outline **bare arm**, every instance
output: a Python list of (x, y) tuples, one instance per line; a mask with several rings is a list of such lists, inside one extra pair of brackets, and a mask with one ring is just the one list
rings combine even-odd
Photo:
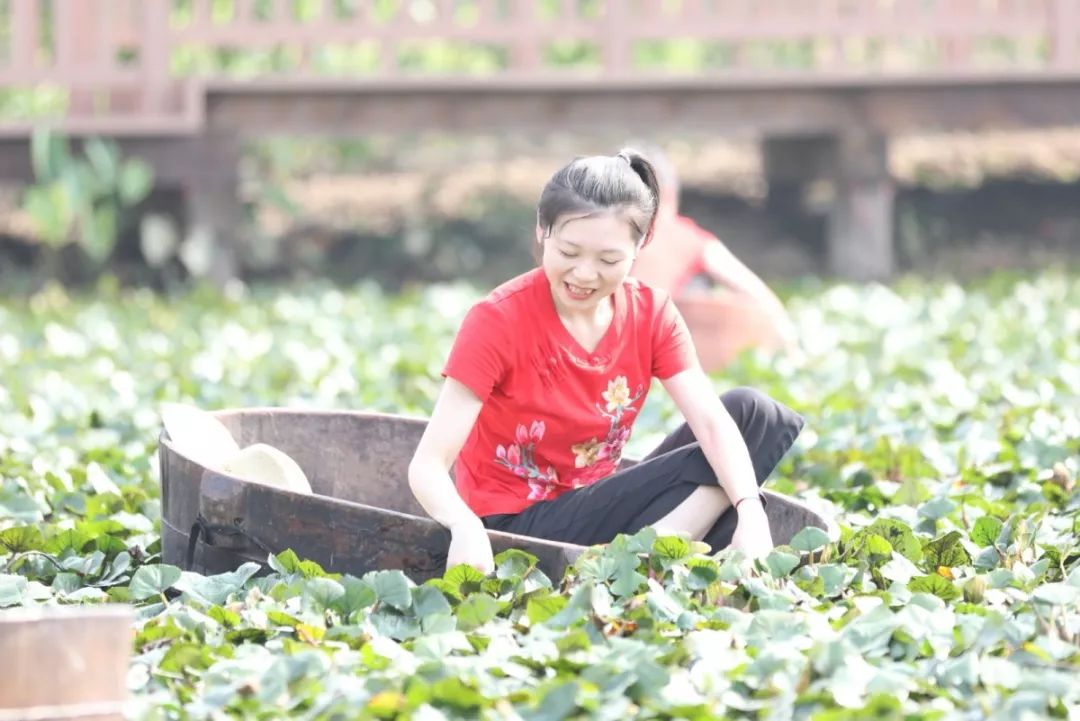
[(795, 342), (795, 329), (782, 302), (763, 280), (732, 253), (723, 242), (717, 240), (706, 245), (703, 258), (706, 273), (716, 281), (728, 287), (733, 291), (749, 298), (759, 305), (773, 320), (776, 330), (784, 344), (790, 346)]
[(479, 397), (466, 386), (449, 377), (445, 382), (428, 425), (418, 445), (408, 470), (410, 488), (419, 502), (431, 517), (451, 531), (451, 539), (447, 554), (447, 569), (462, 563), (471, 565), (486, 573), (494, 571), (493, 551), (483, 523), (461, 498), (449, 476), (449, 470), (473, 427), (483, 404)]
[(719, 484), (733, 505), (745, 498), (758, 496), (759, 490), (748, 449), (737, 426), (713, 388), (708, 378), (699, 366), (683, 371), (661, 382), (665, 389), (669, 393), (696, 437), (707, 460), (717, 476)]
[(762, 556), (774, 547), (769, 522), (760, 494), (748, 449), (737, 426), (715, 393), (703, 371), (696, 367), (677, 374), (662, 382), (681, 410), (717, 477), (721, 488), (737, 511), (738, 520), (730, 545), (753, 557)]
[(409, 486), (420, 504), (431, 517), (441, 524), (452, 529), (456, 526), (481, 524), (479, 519), (461, 498), (449, 476), (449, 470), (471, 431), (482, 407), (482, 401), (466, 386), (451, 378), (447, 378), (438, 398), (431, 418), (414, 453), (408, 469)]

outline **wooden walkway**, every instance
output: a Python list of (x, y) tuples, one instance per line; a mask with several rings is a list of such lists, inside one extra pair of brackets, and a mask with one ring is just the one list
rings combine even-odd
[(885, 160), (888, 136), (900, 132), (1066, 125), (1080, 122), (1080, 0), (62, 0), (10, 0), (0, 4), (0, 91), (9, 99), (50, 89), (55, 99), (38, 113), (0, 114), (0, 177), (28, 178), (25, 147), (33, 128), (47, 123), (75, 136), (112, 136), (153, 162), (161, 181), (182, 183), (191, 190), (193, 215), (224, 238), (236, 216), (232, 193), (238, 144), (248, 138), (283, 133), (345, 136), (417, 130), (551, 132), (602, 128), (636, 137), (657, 129), (752, 133), (762, 138), (770, 181), (778, 186), (825, 178), (834, 184), (837, 198), (830, 227), (830, 264), (838, 274), (878, 278), (892, 272), (892, 191)]

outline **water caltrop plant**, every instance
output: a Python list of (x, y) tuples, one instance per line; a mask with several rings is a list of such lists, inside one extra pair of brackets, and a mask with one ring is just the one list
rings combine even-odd
[[(359, 408), (419, 414), (429, 411), (450, 338), (477, 290), (443, 286), (392, 299), (371, 288), (250, 289), (224, 296), (198, 290), (173, 298), (103, 286), (92, 296), (72, 298), (53, 286), (27, 300), (0, 301), (0, 605), (133, 603), (139, 611), (130, 680), (132, 719), (475, 719), (963, 719), (1080, 718), (1080, 496), (1076, 484), (1080, 461), (1080, 277), (1047, 273), (1023, 279), (991, 278), (973, 286), (905, 280), (893, 286), (803, 288), (789, 302), (805, 356), (773, 359), (747, 354), (715, 379), (718, 388), (757, 385), (807, 416), (807, 429), (769, 484), (835, 515), (839, 537), (809, 528), (759, 561), (647, 530), (587, 551), (562, 578), (547, 578), (522, 551), (501, 553), (490, 577), (462, 565), (421, 586), (392, 568), (357, 576), (332, 574), (288, 551), (218, 576), (206, 577), (161, 563), (155, 450), (162, 402), (186, 402), (206, 408), (253, 405)], [(676, 419), (660, 393), (652, 395), (624, 452), (639, 457)]]

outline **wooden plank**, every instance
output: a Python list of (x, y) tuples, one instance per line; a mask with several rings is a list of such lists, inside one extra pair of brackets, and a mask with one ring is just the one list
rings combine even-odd
[(51, 31), (55, 50), (55, 65), (60, 69), (70, 69), (79, 65), (76, 55), (77, 51), (76, 46), (79, 35), (76, 31), (86, 18), (86, 5), (82, 3), (65, 3), (54, 8)]
[(288, 26), (296, 23), (296, 17), (295, 6), (293, 0), (271, 0), (273, 9), (273, 23)]
[(443, 27), (452, 27), (460, 24), (456, 22), (455, 13), (456, 0), (435, 0), (434, 4), (436, 9), (434, 16), (430, 24), (440, 25)]
[(338, 16), (335, 6), (335, 0), (320, 0), (317, 22), (324, 27), (330, 27), (342, 21)]
[(198, 32), (214, 27), (213, 16), (213, 0), (192, 0), (193, 7), (192, 12), (192, 20), (190, 27)]
[(236, 27), (249, 27), (258, 23), (255, 11), (255, 4), (256, 0), (234, 0), (234, 11), (231, 26)]
[[(33, 718), (77, 718), (75, 711), (92, 710), (99, 714), (94, 718), (122, 720), (127, 690), (126, 678), (134, 637), (134, 610), (128, 606), (111, 605), (98, 607), (49, 607), (10, 609), (0, 613), (0, 676), (5, 680), (0, 686), (0, 719)], [(51, 710), (54, 715), (46, 717), (45, 709)]]
[[(54, 40), (56, 44), (56, 65), (61, 83), (69, 76), (79, 73), (99, 71), (108, 76), (108, 71), (101, 67), (102, 44), (100, 35), (97, 31), (101, 29), (98, 21), (101, 9), (99, 0), (85, 0), (54, 5)], [(92, 115), (102, 97), (108, 101), (108, 86), (107, 81), (102, 88), (69, 87), (68, 107), (71, 115)]]
[(0, 84), (9, 84), (14, 86), (40, 84), (56, 84), (60, 82), (64, 88), (83, 90), (99, 89), (106, 87), (113, 89), (129, 89), (140, 88), (143, 84), (143, 77), (138, 69), (130, 67), (118, 67), (108, 68), (89, 66), (65, 71), (62, 76), (53, 68), (41, 67), (30, 70), (17, 70), (0, 66)]
[(170, 59), (173, 43), (169, 34), (169, 17), (170, 13), (169, 0), (144, 0), (142, 5), (143, 21), (142, 44), (140, 48), (141, 68), (144, 80), (142, 104), (142, 112), (151, 115), (160, 113), (168, 107), (169, 93), (172, 83), (170, 72)]
[(501, 23), (505, 20), (501, 15), (499, 9), (499, 0), (477, 0), (478, 12), (478, 25), (496, 25)]
[(604, 19), (607, 32), (603, 35), (601, 48), (605, 72), (611, 76), (620, 76), (629, 73), (631, 69), (631, 54), (630, 36), (628, 32), (630, 21), (625, 4), (620, 2), (608, 3), (606, 7), (607, 13)]
[(40, 8), (37, 0), (13, 0), (11, 19), (12, 37), (12, 53), (10, 66), (17, 71), (28, 71), (38, 66), (40, 22)]

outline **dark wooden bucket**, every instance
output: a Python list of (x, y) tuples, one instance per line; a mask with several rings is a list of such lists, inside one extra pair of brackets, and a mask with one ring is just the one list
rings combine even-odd
[(127, 676), (134, 635), (134, 612), (129, 606), (110, 605), (98, 607), (62, 606), (10, 609), (0, 614), (0, 721), (54, 721), (67, 720), (92, 721), (122, 721), (127, 693)]
[[(370, 412), (247, 409), (216, 412), (242, 448), (258, 441), (278, 448), (296, 460), (311, 481), (313, 495), (298, 494), (240, 480), (204, 467), (178, 452), (163, 432), (159, 448), (162, 490), (163, 562), (207, 574), (230, 571), (247, 561), (265, 563), (268, 555), (290, 548), (299, 556), (319, 563), (326, 571), (358, 575), (377, 569), (402, 569), (417, 583), (444, 573), (450, 533), (426, 515), (407, 486), (407, 466), (427, 420)], [(541, 569), (556, 581), (584, 547), (492, 531), (488, 532), (495, 552), (518, 547), (538, 557)], [(768, 510), (775, 541), (782, 544), (807, 524), (829, 529), (829, 523), (804, 505), (784, 496), (770, 494)]]

